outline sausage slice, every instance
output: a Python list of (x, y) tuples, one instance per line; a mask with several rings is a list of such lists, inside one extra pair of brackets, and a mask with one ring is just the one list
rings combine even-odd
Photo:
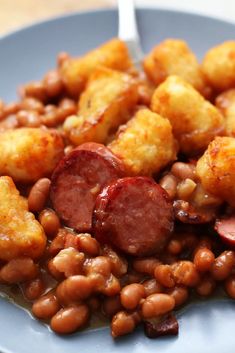
[(54, 208), (57, 213), (67, 226), (81, 232), (87, 232), (91, 231), (92, 213), (95, 201), (97, 196), (104, 186), (125, 175), (123, 163), (104, 145), (96, 143), (85, 143), (75, 149), (62, 159), (54, 171), (51, 181), (50, 197)]
[(101, 243), (108, 243), (121, 250), (129, 254), (137, 256), (151, 255), (162, 250), (168, 240), (173, 229), (173, 210), (172, 205), (165, 190), (152, 179), (147, 177), (137, 176), (139, 177), (128, 177), (120, 179), (108, 186), (104, 188), (97, 198), (93, 214), (93, 228), (95, 236)]
[(217, 219), (215, 225), (215, 229), (218, 233), (222, 241), (233, 248), (235, 248), (235, 215), (232, 215), (232, 216), (225, 218)]

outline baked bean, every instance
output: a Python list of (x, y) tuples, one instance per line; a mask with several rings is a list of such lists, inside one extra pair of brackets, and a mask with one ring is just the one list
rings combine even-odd
[(71, 303), (86, 299), (90, 296), (93, 290), (93, 284), (91, 280), (87, 277), (80, 275), (76, 275), (68, 278), (63, 281), (57, 286), (56, 293), (58, 300), (63, 304)]
[(56, 271), (63, 273), (65, 277), (69, 277), (75, 275), (82, 274), (83, 270), (83, 265), (85, 258), (84, 254), (71, 247), (72, 248), (67, 248), (60, 251), (51, 261)]
[(45, 114), (52, 113), (56, 112), (57, 108), (57, 106), (53, 104), (48, 104), (44, 106), (44, 112)]
[(49, 319), (57, 313), (60, 308), (60, 305), (55, 295), (55, 294), (51, 292), (41, 297), (36, 301), (34, 303), (32, 307), (32, 312), (37, 318), (42, 319), (44, 320)]
[(90, 278), (90, 279), (93, 286), (94, 290), (99, 292), (107, 296), (113, 296), (120, 293), (121, 287), (119, 280), (114, 276), (111, 274), (110, 276), (106, 277), (98, 273), (94, 273), (88, 277)]
[(46, 126), (47, 127), (52, 128), (57, 126), (58, 124), (58, 110), (55, 106), (53, 110), (51, 106), (49, 111), (48, 105), (45, 109), (45, 113), (41, 116), (41, 120), (42, 124)]
[(68, 116), (72, 115), (71, 114), (70, 112), (72, 111), (71, 107), (64, 107), (64, 108), (59, 106), (57, 110), (57, 122), (58, 124), (62, 124)]
[(23, 99), (20, 104), (21, 110), (32, 111), (36, 112), (40, 114), (44, 112), (44, 106), (41, 101), (35, 98), (31, 97), (27, 97)]
[(215, 213), (216, 208), (222, 204), (223, 203), (223, 199), (222, 201), (221, 198), (215, 196), (207, 192), (203, 187), (201, 183), (197, 183), (197, 187), (196, 188), (193, 196), (193, 200), (195, 207), (200, 208), (200, 207), (205, 208), (207, 208), (207, 212), (210, 211)]
[(177, 189), (177, 180), (174, 175), (170, 174), (166, 174), (159, 182), (159, 183), (162, 187), (168, 194), (170, 199), (173, 200), (175, 198)]
[(177, 308), (183, 304), (188, 300), (189, 294), (187, 287), (178, 285), (180, 286), (174, 286), (176, 287), (167, 289), (166, 293), (173, 297), (175, 301), (175, 307)]
[(30, 211), (35, 212), (40, 212), (44, 207), (46, 203), (49, 193), (49, 191), (51, 183), (50, 179), (46, 178), (41, 178), (34, 184), (29, 194), (28, 201), (28, 206)]
[(11, 115), (16, 114), (20, 109), (20, 103), (16, 102), (11, 102), (13, 103), (10, 103), (4, 106), (4, 115), (5, 117)]
[(228, 295), (233, 299), (235, 299), (235, 276), (234, 274), (230, 276), (226, 279), (225, 284), (225, 289)]
[(105, 245), (102, 250), (102, 254), (108, 257), (111, 263), (111, 271), (116, 277), (120, 277), (127, 273), (128, 265), (127, 260), (122, 257), (119, 255), (112, 249), (109, 246)]
[(172, 269), (175, 282), (179, 284), (187, 286), (192, 287), (197, 285), (200, 279), (199, 275), (194, 264), (190, 261), (185, 261), (181, 260), (183, 261), (179, 261), (172, 265)]
[(70, 114), (69, 113), (66, 109), (57, 107), (55, 109), (50, 111), (43, 115), (42, 114), (41, 120), (44, 125), (48, 127), (55, 127), (58, 125), (62, 124), (65, 120)]
[(95, 258), (87, 260), (84, 264), (84, 270), (87, 275), (89, 275), (93, 273), (97, 273), (105, 277), (109, 276), (111, 273), (111, 264), (110, 259), (104, 256), (98, 256)]
[(157, 281), (162, 285), (169, 288), (174, 287), (175, 283), (175, 282), (171, 266), (169, 265), (160, 265), (155, 267), (154, 275)]
[(65, 233), (65, 241), (64, 246), (65, 248), (72, 247), (78, 250), (80, 250), (79, 247), (79, 235), (70, 231), (64, 229)]
[(77, 113), (78, 108), (76, 102), (74, 100), (67, 98), (63, 98), (59, 103), (59, 107), (63, 109), (66, 114), (66, 116), (73, 115)]
[(16, 115), (10, 115), (8, 116), (4, 119), (4, 120), (0, 122), (0, 132), (3, 131), (11, 129), (13, 129), (17, 128), (19, 124), (18, 125), (18, 121)]
[(195, 170), (195, 165), (187, 163), (179, 162), (175, 162), (172, 167), (171, 170), (171, 172), (173, 175), (181, 180), (187, 179), (188, 178), (192, 180), (195, 180), (196, 175)]
[(98, 273), (95, 273), (91, 272), (88, 277), (91, 283), (92, 289), (93, 287), (94, 292), (102, 292), (104, 289), (106, 285), (107, 279), (108, 279), (112, 276), (110, 275), (107, 277), (102, 275)]
[(139, 304), (140, 300), (146, 296), (145, 289), (143, 285), (141, 284), (135, 283), (127, 285), (123, 288), (122, 289), (120, 294), (121, 302), (121, 303), (125, 309), (131, 310), (135, 309)]
[(116, 296), (109, 297), (104, 299), (102, 307), (102, 309), (105, 315), (110, 318), (122, 309), (121, 301), (120, 299), (120, 295), (114, 295)]
[(100, 252), (100, 246), (96, 239), (92, 237), (91, 236), (90, 234), (86, 233), (82, 234), (79, 234), (78, 237), (78, 246), (79, 250), (90, 256), (98, 256)]
[(128, 313), (124, 311), (119, 311), (113, 318), (111, 324), (111, 334), (113, 338), (117, 337), (133, 332), (137, 325), (140, 321), (141, 320), (139, 314), (136, 312), (132, 313)]
[(104, 285), (96, 288), (98, 290), (105, 295), (106, 295), (109, 297), (113, 296), (114, 295), (119, 294), (121, 289), (121, 286), (119, 281), (115, 276), (111, 275), (110, 277), (105, 280)]
[(55, 314), (52, 318), (50, 324), (51, 329), (57, 333), (62, 334), (67, 334), (72, 333), (78, 330), (83, 327), (88, 323), (89, 317), (90, 316), (89, 309), (87, 305), (83, 304), (84, 305), (73, 306), (66, 308), (62, 309)]
[(52, 277), (59, 281), (60, 280), (64, 279), (64, 276), (62, 272), (59, 272), (54, 264), (53, 260), (55, 259), (51, 259), (47, 264), (47, 268)]
[(165, 314), (174, 309), (175, 303), (175, 301), (173, 297), (167, 294), (160, 293), (156, 293), (147, 297), (144, 301), (141, 308), (142, 316), (146, 319), (155, 317), (161, 315)]
[(23, 88), (24, 93), (22, 92), (25, 98), (26, 97), (32, 97), (37, 99), (42, 102), (46, 102), (47, 98), (47, 96), (45, 86), (43, 82), (39, 81), (34, 81), (25, 85)]
[(154, 271), (156, 267), (157, 266), (162, 263), (159, 260), (153, 257), (148, 257), (150, 258), (146, 258), (138, 259), (133, 261), (133, 267), (135, 271), (142, 273), (148, 274), (152, 276), (154, 275)]
[(53, 97), (59, 96), (62, 93), (63, 89), (63, 83), (60, 75), (58, 71), (56, 70), (50, 70), (45, 76), (43, 81), (45, 88), (46, 93), (50, 98)]
[(70, 55), (66, 52), (62, 52), (58, 54), (57, 59), (57, 64), (59, 68), (64, 62), (65, 61), (69, 59), (70, 57)]
[(215, 280), (212, 278), (208, 276), (206, 276), (206, 277), (202, 279), (196, 287), (196, 292), (201, 296), (210, 296), (213, 292), (216, 286)]
[(61, 250), (65, 247), (65, 237), (66, 231), (64, 229), (60, 229), (57, 235), (52, 241), (49, 247), (49, 254), (53, 256), (54, 256)]
[(44, 291), (45, 289), (45, 285), (42, 279), (40, 278), (36, 278), (25, 284), (24, 293), (25, 297), (29, 300), (34, 300), (40, 297)]
[(38, 274), (38, 269), (37, 265), (35, 265), (32, 259), (28, 257), (23, 257), (23, 256), (11, 260), (5, 265), (1, 268), (0, 272), (0, 276), (5, 282), (9, 283), (13, 283), (24, 282), (35, 278)]
[(89, 308), (92, 311), (90, 312), (94, 312), (98, 310), (99, 308), (100, 310), (101, 302), (99, 298), (98, 300), (98, 298), (94, 296), (92, 297), (87, 300), (87, 304)]
[(229, 250), (222, 252), (216, 259), (215, 258), (213, 265), (212, 263), (211, 273), (214, 279), (217, 281), (225, 280), (231, 273), (234, 265), (235, 263), (235, 259), (234, 252)]
[(198, 250), (199, 249), (203, 248), (204, 250), (205, 248), (211, 250), (212, 248), (212, 240), (208, 237), (202, 237), (199, 241), (196, 248), (195, 247), (194, 256), (195, 254)]
[(194, 260), (193, 261), (198, 271), (203, 272), (210, 271), (211, 268), (213, 263), (214, 263), (215, 257), (213, 253), (210, 249), (206, 248), (199, 248), (195, 254), (194, 256)]
[(53, 209), (44, 209), (44, 210), (40, 212), (39, 219), (39, 221), (43, 228), (46, 234), (49, 238), (52, 238), (57, 234), (60, 227), (60, 222), (59, 218)]
[(163, 292), (163, 288), (162, 288), (161, 284), (160, 284), (154, 279), (147, 279), (149, 280), (145, 280), (142, 284), (144, 287), (145, 288), (145, 292), (146, 296), (148, 296), (155, 293), (159, 293)]
[(181, 181), (177, 186), (177, 197), (182, 200), (186, 200), (187, 201), (191, 196), (195, 189), (197, 185), (192, 179), (186, 178), (186, 179)]
[(20, 127), (39, 127), (41, 124), (39, 113), (35, 111), (32, 111), (20, 110), (17, 114), (16, 116), (18, 123)]
[(182, 244), (178, 239), (171, 239), (169, 242), (168, 246), (167, 247), (168, 252), (172, 255), (177, 255), (181, 253), (183, 249)]

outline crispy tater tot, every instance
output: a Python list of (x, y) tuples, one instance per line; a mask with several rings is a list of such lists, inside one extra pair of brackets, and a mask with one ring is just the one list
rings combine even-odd
[(195, 155), (206, 149), (209, 143), (215, 136), (223, 133), (224, 127), (224, 118), (217, 108), (214, 106), (202, 96), (189, 84), (181, 78), (177, 76), (169, 76), (155, 91), (152, 98), (151, 109), (155, 112), (169, 119), (173, 128), (173, 133), (179, 143), (182, 152), (188, 155)]
[(202, 65), (202, 71), (211, 86), (216, 90), (221, 91), (229, 89), (235, 87), (235, 41), (227, 41), (223, 43), (210, 49), (206, 54), (203, 60)]
[(60, 68), (60, 72), (64, 83), (68, 91), (73, 97), (77, 98), (82, 91), (85, 87), (87, 81), (91, 73), (99, 66), (104, 66), (104, 67), (122, 71), (125, 71), (131, 67), (132, 65), (128, 52), (126, 45), (120, 39), (114, 38), (101, 46), (89, 52), (85, 55), (81, 57), (75, 58), (69, 58), (63, 62)]
[(11, 178), (7, 176), (2, 176), (0, 179), (0, 253), (0, 259), (3, 260), (8, 261), (22, 255), (24, 256), (28, 256), (34, 259), (40, 257), (43, 253), (46, 243), (46, 238), (43, 229), (32, 213), (28, 211), (28, 207), (27, 200), (20, 195)]
[(105, 143), (108, 137), (109, 133), (127, 120), (137, 101), (138, 97), (138, 91), (137, 82), (128, 74), (105, 68), (100, 68), (93, 73), (86, 88), (79, 101), (79, 106), (78, 115), (74, 115), (67, 118), (64, 124), (63, 128), (67, 136), (73, 144), (77, 145), (90, 141), (102, 143)]
[(225, 135), (227, 136), (231, 136), (235, 137), (235, 89), (231, 89), (220, 94), (216, 99), (215, 103), (217, 108), (221, 111), (225, 118)]
[(143, 63), (144, 69), (148, 77), (157, 85), (161, 83), (170, 75), (175, 75), (179, 76), (189, 83), (203, 95), (207, 96), (210, 90), (201, 71), (200, 66), (198, 62), (196, 57), (189, 47), (185, 41), (177, 39), (166, 39), (158, 45), (152, 49), (152, 50), (145, 58)]
[(163, 118), (159, 115), (150, 111), (149, 109), (140, 109), (132, 119), (126, 125), (121, 127), (117, 138), (113, 140), (109, 146), (113, 153), (117, 155), (121, 159), (122, 159), (130, 174), (135, 175), (150, 175), (158, 172), (170, 162), (176, 159), (177, 147), (176, 143), (172, 134), (172, 128), (168, 120)]
[(49, 176), (52, 172), (58, 162), (63, 155), (64, 144), (61, 135), (56, 131), (37, 128), (20, 128), (13, 130), (8, 130), (0, 133), (0, 175), (8, 175), (12, 177), (15, 182), (29, 183), (37, 181), (39, 178)]
[(203, 156), (198, 160), (196, 168), (196, 172), (200, 179), (203, 186), (207, 191), (223, 200), (227, 201), (230, 205), (235, 206), (235, 138), (229, 137), (216, 137), (209, 145)]

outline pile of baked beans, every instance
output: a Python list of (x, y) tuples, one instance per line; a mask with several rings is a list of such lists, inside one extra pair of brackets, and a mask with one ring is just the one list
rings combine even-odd
[[(37, 181), (32, 187), (28, 196), (29, 210), (37, 214), (40, 222), (48, 238), (48, 245), (44, 257), (37, 266), (30, 258), (23, 257), (12, 260), (1, 269), (1, 280), (11, 284), (19, 281), (24, 297), (32, 303), (32, 313), (39, 319), (50, 323), (51, 328), (56, 332), (62, 334), (70, 333), (87, 326), (92, 315), (98, 311), (111, 320), (111, 330), (113, 338), (132, 332), (142, 321), (147, 337), (154, 337), (178, 333), (178, 323), (172, 312), (188, 302), (193, 294), (203, 298), (211, 296), (217, 287), (222, 285), (229, 296), (235, 300), (235, 276), (234, 272), (235, 258), (234, 250), (224, 250), (224, 246), (214, 237), (210, 235), (211, 230), (206, 227), (200, 227), (181, 225), (177, 225), (175, 232), (168, 244), (165, 252), (159, 256), (129, 259), (125, 258), (107, 245), (102, 246), (89, 234), (77, 234), (61, 226), (59, 218), (53, 210), (49, 208), (48, 199), (50, 179), (44, 178)], [(170, 195), (175, 193), (178, 185), (182, 185), (193, 171), (193, 165), (177, 162), (171, 167), (171, 172), (161, 179), (161, 184), (166, 188)], [(54, 288), (51, 288), (51, 278), (56, 280)], [(180, 182), (176, 183), (174, 179), (181, 178)]]
[[(62, 124), (67, 117), (77, 112), (77, 103), (66, 94), (64, 86), (58, 70), (50, 70), (45, 76), (42, 81), (34, 81), (19, 88), (20, 101), (7, 104), (0, 100), (0, 131), (22, 127), (42, 127), (55, 128)], [(63, 53), (58, 56), (58, 66), (69, 56), (67, 54)]]
[[(124, 256), (107, 245), (101, 245), (91, 234), (85, 233), (79, 234), (63, 226), (57, 214), (51, 207), (49, 199), (50, 179), (46, 178), (39, 179), (35, 184), (28, 187), (17, 186), (28, 199), (29, 210), (34, 213), (42, 226), (48, 238), (47, 248), (43, 258), (36, 264), (28, 257), (15, 258), (2, 266), (0, 273), (0, 279), (3, 284), (19, 283), (24, 297), (32, 304), (32, 312), (35, 317), (49, 324), (56, 333), (65, 334), (74, 332), (89, 325), (92, 315), (98, 312), (110, 320), (112, 337), (117, 337), (132, 332), (139, 324), (143, 324), (146, 335), (150, 338), (178, 333), (178, 322), (173, 313), (195, 295), (204, 298), (212, 296), (217, 286), (223, 287), (228, 296), (235, 299), (235, 252), (224, 247), (208, 222), (213, 219), (221, 204), (221, 200), (205, 193), (195, 175), (195, 162), (176, 162), (157, 180), (174, 202), (175, 216), (177, 220), (174, 233), (164, 252), (156, 256), (137, 258)], [(20, 89), (21, 101), (10, 104), (0, 103), (0, 131), (22, 127), (35, 127), (60, 128), (66, 117), (77, 112), (77, 102), (67, 95), (58, 69), (48, 73), (42, 81), (29, 83)], [(58, 58), (59, 65), (67, 58), (67, 54), (61, 54)], [(74, 147), (66, 142), (65, 155)], [(203, 222), (207, 225), (197, 225)]]

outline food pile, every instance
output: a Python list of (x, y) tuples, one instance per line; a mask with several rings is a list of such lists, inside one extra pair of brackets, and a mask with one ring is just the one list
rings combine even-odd
[(235, 62), (235, 41), (228, 41), (208, 50), (201, 65), (184, 40), (168, 39), (157, 45), (143, 60), (143, 72), (138, 72), (134, 67), (125, 44), (117, 39), (113, 39), (81, 57), (73, 58), (66, 53), (59, 54), (57, 68), (47, 73), (41, 81), (31, 82), (19, 88), (20, 100), (9, 105), (0, 100), (0, 276), (1, 290), (11, 287), (20, 289), (20, 293), (31, 306), (33, 315), (47, 323), (57, 334), (71, 333), (88, 326), (93, 315), (105, 316), (111, 321), (111, 333), (114, 338), (130, 333), (141, 323), (146, 335), (151, 338), (178, 333), (178, 323), (174, 313), (194, 296), (205, 298), (212, 296), (217, 286), (223, 288), (229, 297), (235, 299)]

